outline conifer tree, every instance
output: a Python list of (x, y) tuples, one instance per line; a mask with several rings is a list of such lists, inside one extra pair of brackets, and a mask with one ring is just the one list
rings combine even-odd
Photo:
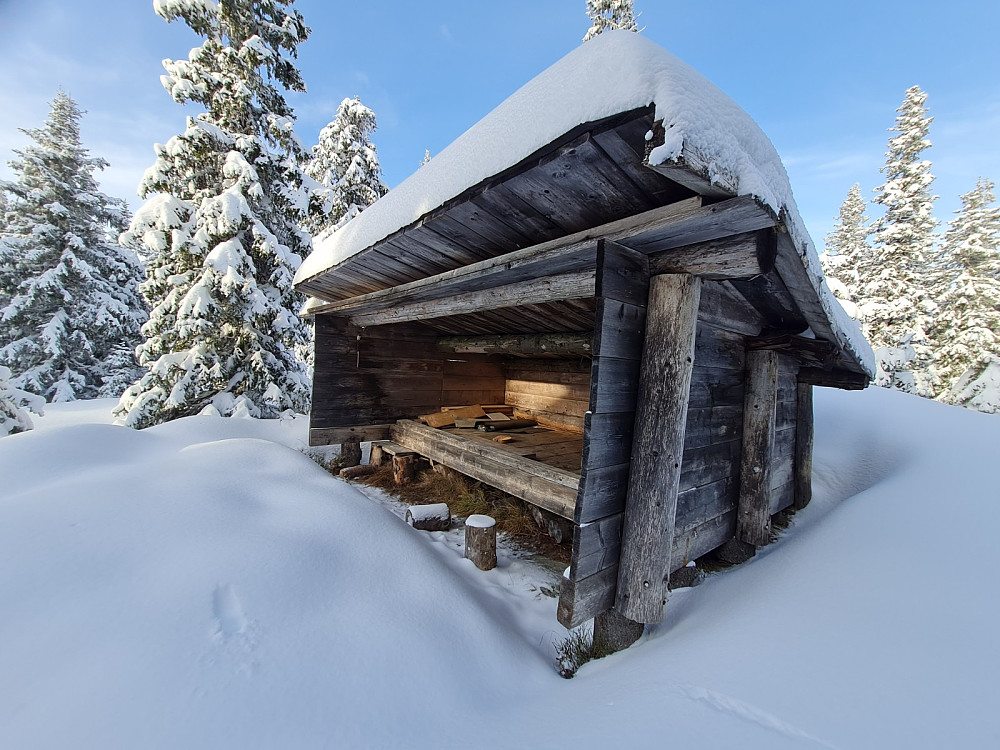
[(23, 130), (33, 140), (10, 164), (17, 179), (2, 186), (10, 195), (0, 247), (0, 297), (5, 306), (0, 311), (0, 364), (12, 370), (11, 386), (57, 401), (112, 395), (109, 384), (122, 373), (135, 375), (135, 363), (131, 356), (121, 357), (120, 350), (130, 352), (139, 341), (139, 327), (146, 318), (145, 308), (136, 290), (142, 272), (137, 257), (114, 240), (129, 220), (125, 204), (98, 191), (94, 173), (108, 164), (102, 159), (91, 156), (80, 140), (80, 111), (71, 97), (60, 91), (52, 102), (50, 115), (43, 128)]
[(859, 184), (855, 183), (850, 189), (841, 207), (833, 229), (826, 237), (826, 250), (821, 257), (824, 272), (833, 292), (853, 317), (856, 313), (860, 280), (859, 268), (871, 266), (873, 253), (868, 237), (870, 232), (869, 217), (865, 215), (866, 206)]
[(387, 189), (381, 180), (381, 170), (376, 149), (371, 140), (377, 126), (374, 112), (356, 97), (343, 99), (334, 120), (321, 130), (318, 144), (312, 148), (312, 157), (306, 168), (307, 174), (328, 189), (325, 211), (307, 220), (307, 225), (314, 234), (347, 221), (386, 193)]
[(639, 31), (633, 6), (633, 0), (587, 0), (586, 7), (586, 12), (592, 23), (583, 39), (584, 43), (607, 30), (621, 29), (635, 32)]
[(926, 288), (936, 223), (932, 211), (935, 198), (929, 191), (933, 180), (930, 162), (922, 158), (923, 152), (932, 145), (927, 136), (932, 117), (927, 116), (925, 93), (915, 86), (907, 90), (892, 131), (898, 134), (890, 139), (884, 167), (885, 183), (876, 189), (874, 202), (884, 207), (885, 212), (875, 223), (874, 240), (875, 252), (870, 263), (859, 265), (858, 302), (863, 326), (880, 362), (879, 384), (928, 396), (932, 394), (936, 376), (930, 366), (930, 344), (927, 334), (928, 324), (934, 313), (934, 304)]
[(1000, 275), (1000, 208), (995, 203), (994, 184), (981, 178), (973, 190), (961, 196), (962, 203), (944, 236), (938, 264), (938, 275), (942, 278), (937, 288), (939, 311), (931, 334), (938, 345), (935, 351), (936, 367), (942, 382), (939, 394), (941, 400), (990, 412), (1000, 412)]
[(290, 8), (293, 0), (154, 0), (154, 10), (167, 21), (180, 20), (206, 40), (185, 59), (164, 61), (163, 84), (176, 102), (201, 104), (205, 111), (187, 120), (186, 130), (156, 149), (157, 160), (141, 180), (140, 193), (147, 199), (123, 238), (144, 248), (149, 259), (142, 291), (153, 308), (138, 355), (147, 372), (123, 395), (116, 412), (124, 423), (138, 428), (197, 413), (270, 417), (307, 407), (309, 386), (304, 365), (295, 355), (295, 347), (306, 342), (307, 330), (296, 314), (302, 298), (291, 289), (294, 273), (310, 246), (310, 236), (300, 229), (309, 203), (299, 164), (304, 152), (293, 130), (294, 115), (281, 90), (306, 90), (293, 60), (298, 46), (310, 34), (300, 14)]

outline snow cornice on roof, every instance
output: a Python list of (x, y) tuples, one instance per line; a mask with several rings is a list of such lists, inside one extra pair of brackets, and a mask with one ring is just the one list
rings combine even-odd
[(703, 186), (698, 192), (753, 196), (772, 209), (783, 221), (787, 235), (841, 347), (850, 354), (869, 375), (874, 375), (874, 357), (856, 322), (848, 317), (825, 284), (816, 251), (796, 207), (785, 168), (769, 139), (740, 107), (699, 73), (651, 41), (633, 32), (607, 32), (575, 49), (517, 91), (396, 188), (337, 231), (318, 238), (314, 251), (301, 265), (295, 279), (297, 284), (324, 274), (355, 255), (413, 223), (469, 189), (511, 167), (578, 126), (651, 105), (662, 126), (662, 142), (649, 153), (648, 164), (663, 170), (676, 165), (678, 175), (688, 174)]

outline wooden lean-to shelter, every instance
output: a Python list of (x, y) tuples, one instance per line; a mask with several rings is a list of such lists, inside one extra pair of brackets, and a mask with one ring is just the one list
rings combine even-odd
[[(385, 439), (521, 498), (572, 528), (573, 558), (560, 595), (559, 620), (570, 627), (610, 610), (640, 624), (661, 620), (670, 573), (713, 549), (738, 556), (768, 542), (772, 514), (810, 501), (813, 385), (864, 389), (872, 372), (870, 348), (825, 287), (815, 251), (795, 208), (784, 170), (771, 144), (747, 115), (701, 76), (641, 35), (615, 31), (588, 42), (526, 85), (414, 175), (342, 228), (320, 241), (295, 278), (317, 326), (310, 441), (320, 445)], [(438, 429), (415, 421), (415, 416), (473, 404), (503, 405), (540, 423), (501, 445), (473, 429)]]

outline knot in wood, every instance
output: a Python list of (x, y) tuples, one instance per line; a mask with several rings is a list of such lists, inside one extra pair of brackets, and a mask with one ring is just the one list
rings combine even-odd
[(647, 589), (651, 586), (650, 582), (648, 581), (643, 581), (643, 587)]

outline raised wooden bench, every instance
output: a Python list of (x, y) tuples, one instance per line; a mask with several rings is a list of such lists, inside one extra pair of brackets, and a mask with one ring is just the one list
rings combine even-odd
[(369, 463), (376, 466), (382, 465), (386, 460), (387, 455), (390, 461), (392, 457), (399, 456), (411, 456), (416, 455), (416, 451), (410, 449), (388, 440), (372, 441)]
[(562, 517), (572, 521), (580, 479), (579, 474), (554, 467), (532, 460), (498, 443), (473, 441), (444, 430), (434, 429), (410, 420), (399, 420), (390, 430), (394, 442), (475, 479), (481, 481)]

